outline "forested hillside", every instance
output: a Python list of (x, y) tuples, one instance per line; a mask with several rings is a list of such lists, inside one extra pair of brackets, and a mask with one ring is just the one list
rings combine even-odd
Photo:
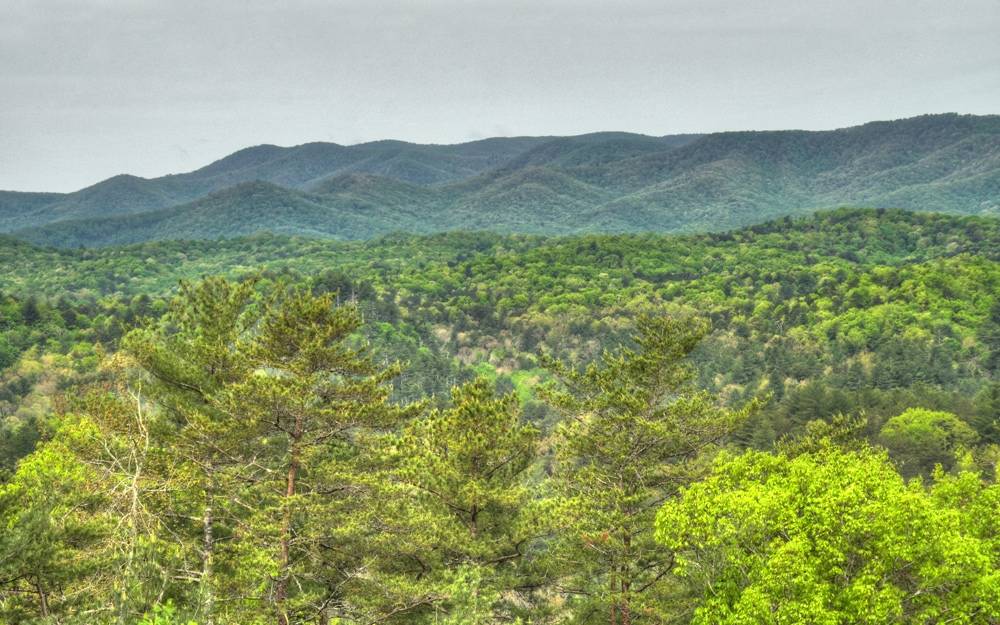
[[(42, 248), (11, 238), (0, 240), (0, 621), (15, 623), (400, 623), (573, 623), (998, 622), (1000, 563), (995, 467), (1000, 447), (1000, 220), (895, 210), (842, 209), (709, 234), (595, 234), (564, 237), (460, 232), (341, 241), (267, 234), (216, 241), (165, 241), (96, 249)], [(372, 192), (368, 173), (326, 179), (326, 188), (358, 194)], [(600, 160), (588, 147), (565, 157), (570, 164)], [(279, 187), (257, 183), (237, 188), (264, 196)], [(300, 208), (313, 206), (313, 194), (295, 191)], [(413, 185), (399, 182), (392, 194), (406, 194)]]
[(497, 138), (450, 146), (425, 146), (388, 141), (351, 146), (317, 143), (288, 148), (261, 146), (246, 149), (193, 172), (153, 179), (119, 176), (71, 194), (0, 193), (0, 230), (36, 243), (68, 247), (124, 244), (152, 240), (234, 237), (265, 231), (342, 239), (364, 239), (399, 231), (422, 233), (469, 230), (552, 235), (600, 232), (688, 232), (724, 230), (846, 205), (996, 216), (1000, 207), (1000, 116), (931, 115), (823, 132), (791, 131), (732, 132), (654, 137), (624, 133), (600, 133), (571, 137)]
[(80, 219), (132, 214), (188, 202), (212, 192), (248, 182), (267, 182), (291, 189), (305, 190), (324, 184), (324, 179), (338, 174), (366, 173), (418, 184), (433, 184), (463, 178), (497, 166), (534, 145), (543, 142), (545, 138), (497, 138), (451, 146), (418, 145), (395, 141), (385, 141), (349, 146), (326, 143), (313, 143), (287, 148), (269, 145), (246, 148), (193, 172), (148, 179), (127, 175), (119, 175), (73, 193), (53, 194), (0, 192), (0, 232), (68, 219)]

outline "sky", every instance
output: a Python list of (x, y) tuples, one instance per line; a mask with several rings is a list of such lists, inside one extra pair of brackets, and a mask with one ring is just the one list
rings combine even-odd
[(1000, 114), (1000, 0), (989, 0), (303, 0), (0, 0), (0, 190), (72, 191), (122, 172), (147, 177), (193, 170), (240, 148), (265, 143), (292, 145), (318, 140), (349, 144), (388, 138), (424, 143), (454, 143), (492, 136), (563, 135), (621, 129), (653, 135), (752, 129), (827, 129), (936, 112)]

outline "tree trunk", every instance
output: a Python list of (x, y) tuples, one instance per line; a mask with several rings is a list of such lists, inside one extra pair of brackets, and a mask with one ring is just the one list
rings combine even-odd
[(475, 539), (478, 535), (478, 518), (479, 510), (477, 505), (473, 504), (471, 508), (470, 521), (470, 530), (472, 538)]
[(214, 544), (214, 515), (213, 505), (214, 501), (214, 487), (210, 487), (206, 494), (206, 503), (203, 518), (203, 541), (201, 582), (202, 590), (202, 611), (205, 625), (214, 625), (214, 612), (215, 598), (213, 586)]
[(291, 529), (292, 520), (291, 499), (296, 494), (296, 481), (300, 465), (300, 445), (303, 432), (302, 417), (297, 414), (292, 434), (290, 457), (286, 480), (285, 502), (280, 533), (279, 569), (275, 593), (275, 602), (278, 614), (277, 625), (288, 625), (289, 621), (285, 606), (287, 598), (290, 573), (289, 569)]
[(617, 625), (617, 610), (616, 587), (616, 581), (613, 574), (610, 581), (610, 625)]
[(631, 583), (629, 567), (629, 563), (631, 556), (631, 534), (627, 532), (623, 538), (625, 556), (622, 568), (620, 581), (621, 589), (621, 625), (631, 625), (630, 600), (629, 596)]
[(42, 586), (40, 580), (36, 577), (35, 584), (36, 591), (39, 597), (39, 607), (42, 618), (47, 618), (49, 615), (49, 609), (47, 595)]
[(628, 586), (624, 581), (622, 584), (622, 592), (621, 607), (620, 611), (621, 615), (621, 625), (631, 625), (630, 602), (628, 595)]

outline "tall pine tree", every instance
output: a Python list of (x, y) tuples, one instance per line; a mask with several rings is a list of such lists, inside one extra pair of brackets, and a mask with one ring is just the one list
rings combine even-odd
[(412, 623), (461, 615), (471, 625), (513, 620), (524, 600), (516, 591), (527, 584), (526, 560), (532, 539), (539, 534), (533, 517), (528, 472), (535, 458), (539, 434), (536, 428), (524, 422), (516, 394), (497, 395), (490, 381), (481, 378), (452, 389), (451, 405), (409, 423), (400, 435), (390, 438), (391, 486), (386, 498), (387, 517), (394, 522), (379, 537), (385, 544), (381, 551), (390, 555), (385, 570), (394, 589), (393, 606)]
[(545, 392), (548, 400), (565, 418), (556, 435), (554, 520), (557, 538), (553, 555), (558, 588), (572, 598), (578, 622), (594, 622), (603, 613), (611, 625), (627, 625), (638, 622), (656, 622), (665, 604), (663, 581), (674, 565), (672, 555), (654, 542), (652, 531), (657, 509), (683, 485), (702, 475), (705, 457), (747, 418), (756, 405), (754, 401), (736, 411), (719, 406), (709, 395), (692, 387), (693, 371), (686, 359), (708, 330), (706, 322), (645, 314), (638, 319), (634, 347), (606, 353), (596, 362), (582, 369), (549, 359), (548, 365), (559, 382)]
[(357, 572), (364, 554), (352, 548), (356, 534), (364, 529), (355, 523), (358, 508), (365, 500), (365, 477), (358, 464), (366, 460), (375, 434), (389, 430), (415, 413), (417, 407), (392, 404), (390, 382), (401, 370), (400, 364), (378, 365), (365, 347), (354, 340), (362, 320), (356, 307), (335, 305), (332, 295), (316, 296), (298, 289), (280, 293), (269, 305), (248, 345), (241, 352), (254, 374), (227, 388), (222, 406), (232, 419), (242, 419), (256, 440), (247, 450), (246, 464), (258, 467), (251, 490), (252, 516), (235, 538), (244, 545), (244, 584), (256, 583), (261, 599), (279, 625), (305, 621), (324, 622), (349, 608), (344, 590)]

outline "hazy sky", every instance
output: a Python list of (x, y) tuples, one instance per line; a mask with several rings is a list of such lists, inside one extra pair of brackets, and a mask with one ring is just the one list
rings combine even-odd
[(276, 0), (0, 0), (0, 189), (71, 191), (123, 171), (147, 177), (194, 169), (239, 148), (262, 143), (289, 145), (318, 140), (352, 143), (384, 138), (447, 144), (495, 135), (573, 134), (599, 130), (625, 130), (657, 135), (732, 129), (831, 128), (930, 112), (1000, 113), (1000, 0), (607, 0), (482, 1), (478, 0)]

